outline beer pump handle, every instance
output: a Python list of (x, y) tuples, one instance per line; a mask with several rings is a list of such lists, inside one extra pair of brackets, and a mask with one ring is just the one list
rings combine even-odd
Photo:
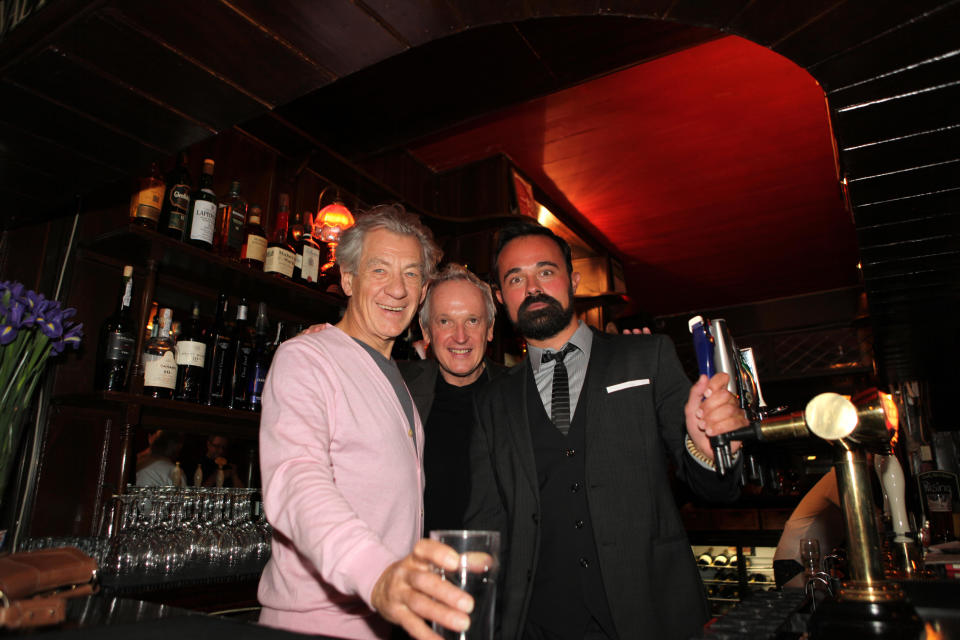
[[(710, 325), (699, 315), (691, 318), (688, 323), (688, 327), (692, 335), (700, 373), (710, 378), (717, 372), (715, 357), (715, 343), (710, 331)], [(710, 437), (710, 444), (714, 454), (714, 463), (717, 474), (723, 477), (732, 466), (732, 458), (729, 443), (724, 435)]]

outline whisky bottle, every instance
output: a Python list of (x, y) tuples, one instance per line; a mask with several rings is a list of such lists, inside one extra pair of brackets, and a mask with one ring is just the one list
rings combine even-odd
[(179, 400), (194, 402), (199, 402), (203, 385), (207, 345), (203, 338), (200, 326), (200, 314), (199, 303), (194, 302), (190, 320), (182, 325), (176, 346), (177, 378), (174, 397)]
[(154, 161), (150, 174), (139, 181), (139, 188), (131, 197), (129, 216), (132, 222), (152, 229), (156, 229), (161, 210), (164, 193), (164, 181), (160, 174), (158, 166)]
[(281, 192), (276, 224), (267, 247), (264, 268), (264, 272), (288, 279), (292, 278), (295, 265), (295, 252), (288, 242), (289, 200), (289, 195)]
[(319, 273), (322, 251), (320, 246), (313, 237), (313, 219), (309, 212), (304, 214), (303, 231), (298, 248), (297, 264), (299, 271), (294, 280), (312, 287), (318, 286)]
[(236, 260), (240, 256), (243, 244), (247, 213), (247, 204), (240, 196), (240, 182), (235, 179), (232, 183), (226, 199), (219, 204), (215, 240), (215, 250), (219, 255)]
[(145, 347), (143, 359), (144, 367), (144, 394), (156, 398), (168, 399), (172, 397), (177, 378), (177, 367), (174, 342), (170, 337), (170, 330), (172, 322), (172, 309), (164, 308), (159, 311), (159, 325), (156, 337), (152, 337)]
[(216, 225), (217, 209), (217, 199), (213, 189), (213, 175), (215, 163), (212, 159), (205, 159), (198, 189), (192, 194), (190, 212), (187, 217), (184, 235), (184, 240), (189, 243), (205, 249), (212, 249)]
[(220, 293), (218, 300), (214, 324), (207, 333), (206, 341), (209, 346), (206, 363), (207, 363), (205, 383), (201, 401), (208, 405), (215, 406), (224, 406), (227, 387), (232, 372), (228, 365), (232, 338), (226, 324), (226, 317), (228, 305), (228, 296), (224, 293)]
[(131, 309), (133, 282), (133, 267), (128, 265), (123, 268), (121, 284), (121, 292), (116, 311), (101, 325), (96, 380), (96, 389), (109, 391), (122, 391), (127, 388), (129, 371), (136, 340), (136, 326)]
[(186, 221), (186, 217), (190, 209), (192, 182), (188, 167), (188, 157), (185, 151), (179, 153), (177, 166), (166, 175), (166, 194), (164, 198), (159, 225), (159, 231), (172, 237), (182, 240)]
[(261, 208), (257, 205), (251, 205), (250, 211), (244, 233), (244, 241), (241, 249), (240, 260), (243, 265), (253, 269), (263, 270), (268, 243), (265, 232), (261, 224)]

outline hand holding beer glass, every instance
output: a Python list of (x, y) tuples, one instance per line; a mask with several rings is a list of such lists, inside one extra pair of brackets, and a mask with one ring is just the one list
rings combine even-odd
[(434, 569), (444, 579), (470, 594), (474, 599), (474, 608), (470, 615), (470, 627), (464, 632), (451, 631), (435, 623), (432, 628), (446, 640), (493, 640), (496, 593), (496, 579), (499, 567), (499, 556), (500, 536), (498, 531), (441, 530), (430, 532), (430, 538), (449, 546), (456, 551), (460, 559), (458, 568), (452, 571), (439, 568)]

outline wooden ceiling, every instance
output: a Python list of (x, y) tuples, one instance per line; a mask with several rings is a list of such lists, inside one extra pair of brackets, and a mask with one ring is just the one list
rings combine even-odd
[[(458, 0), (50, 0), (0, 40), (0, 213), (5, 226), (22, 225), (73, 209), (73, 196), (142, 172), (149, 162), (241, 123), (254, 128), (279, 149), (298, 149), (331, 164), (333, 172), (382, 148), (400, 148), (471, 118), (568, 87), (632, 63), (650, 62), (626, 73), (649, 74), (667, 93), (692, 96), (683, 76), (665, 76), (659, 57), (714, 38), (715, 33), (737, 35), (788, 59), (819, 82), (826, 93), (844, 175), (846, 176), (879, 357), (891, 380), (915, 377), (957, 379), (957, 372), (942, 363), (956, 356), (957, 333), (941, 330), (957, 313), (960, 280), (960, 60), (954, 26), (960, 22), (960, 3), (955, 0), (525, 0), (506, 4)], [(816, 268), (843, 252), (818, 245), (818, 239), (844, 237), (843, 228), (801, 229), (788, 239), (775, 234), (785, 219), (825, 215), (818, 205), (791, 216), (790, 195), (837, 210), (829, 163), (812, 151), (823, 135), (799, 136), (764, 157), (753, 171), (743, 170), (739, 147), (701, 157), (689, 147), (695, 135), (722, 143), (722, 132), (747, 131), (758, 142), (791, 137), (778, 127), (806, 127), (800, 115), (770, 128), (734, 106), (719, 83), (700, 106), (704, 117), (720, 119), (721, 128), (692, 126), (682, 145), (663, 132), (643, 142), (661, 149), (653, 154), (603, 150), (604, 156), (635, 163), (636, 171), (616, 165), (605, 173), (626, 183), (634, 179), (635, 207), (601, 200), (604, 183), (582, 175), (580, 184), (558, 191), (589, 221), (617, 243), (627, 227), (637, 229), (624, 251), (636, 249), (637, 272), (681, 290), (707, 271), (718, 290), (735, 296), (721, 275), (726, 263), (742, 269), (755, 246), (714, 239), (684, 224), (679, 236), (725, 244), (730, 259), (693, 269), (694, 256), (679, 256), (691, 243), (674, 241), (673, 217), (736, 227), (739, 215), (754, 215), (771, 234), (750, 239), (761, 247), (781, 247), (798, 287), (809, 276), (792, 272)], [(375, 200), (392, 189), (356, 171), (348, 172)], [(791, 180), (764, 181), (791, 158), (805, 158)], [(691, 170), (713, 191), (698, 210)], [(669, 108), (669, 96), (635, 104), (637, 113), (650, 118), (652, 105)], [(382, 62), (396, 76), (391, 84), (370, 84)], [(675, 265), (650, 271), (643, 261), (660, 255)], [(762, 206), (768, 188), (785, 190), (776, 206)], [(686, 62), (687, 75), (712, 82), (702, 68)], [(547, 177), (564, 163), (540, 161), (540, 171)], [(786, 81), (768, 68), (765, 83), (775, 87)], [(639, 211), (650, 219), (645, 228), (627, 222)], [(670, 251), (643, 233), (652, 231), (670, 241)], [(840, 281), (848, 278), (849, 260), (835, 272)], [(674, 106), (696, 116), (697, 103)], [(670, 177), (672, 186), (660, 184), (655, 173)], [(327, 101), (330, 113), (308, 107)], [(705, 43), (705, 52), (730, 41)], [(776, 260), (777, 248), (761, 253)], [(466, 55), (440, 59), (452, 50)]]
[(737, 37), (727, 37), (684, 50), (481, 118), (411, 145), (412, 152), (435, 171), (444, 171), (502, 151), (564, 208), (603, 236), (624, 261), (630, 291), (638, 309), (656, 315), (758, 301), (858, 284), (856, 236), (851, 214), (844, 208), (822, 88), (804, 70), (770, 50)]

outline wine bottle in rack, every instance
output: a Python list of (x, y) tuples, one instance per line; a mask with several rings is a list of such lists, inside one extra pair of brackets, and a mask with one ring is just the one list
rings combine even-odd
[(184, 234), (184, 241), (204, 249), (212, 249), (215, 233), (217, 213), (217, 198), (213, 190), (214, 161), (208, 158), (204, 161), (198, 189), (192, 194), (190, 211), (187, 217)]
[(264, 272), (288, 279), (292, 278), (294, 270), (296, 254), (288, 242), (289, 202), (289, 194), (281, 193), (276, 225), (269, 241), (265, 257)]
[(268, 243), (266, 234), (261, 224), (261, 208), (257, 205), (251, 205), (247, 222), (244, 232), (244, 240), (241, 248), (240, 261), (246, 267), (257, 270), (264, 270), (264, 265)]
[(232, 339), (226, 324), (228, 298), (225, 293), (221, 293), (218, 299), (215, 320), (207, 336), (208, 347), (206, 381), (201, 399), (205, 404), (213, 406), (225, 406), (225, 394), (232, 371), (228, 365)]
[(139, 181), (139, 188), (131, 197), (129, 216), (132, 222), (156, 230), (160, 215), (165, 188), (164, 181), (160, 174), (158, 166), (155, 162), (151, 166), (150, 174)]
[(130, 366), (136, 342), (136, 325), (132, 313), (133, 267), (128, 265), (123, 268), (119, 300), (115, 312), (105, 320), (101, 327), (98, 356), (98, 362), (95, 385), (97, 389), (109, 391), (123, 391), (127, 388)]
[(207, 345), (203, 337), (200, 325), (200, 314), (199, 303), (194, 302), (190, 319), (182, 325), (180, 334), (176, 344), (177, 378), (174, 397), (179, 400), (194, 402), (200, 402), (202, 388), (205, 376), (205, 365)]
[(168, 308), (161, 308), (158, 314), (160, 320), (156, 326), (157, 335), (149, 340), (144, 350), (143, 362), (144, 366), (144, 394), (156, 398), (168, 399), (172, 397), (177, 378), (177, 367), (174, 343), (170, 336), (170, 331), (172, 323), (172, 310)]
[(186, 152), (179, 152), (177, 165), (166, 176), (166, 190), (158, 228), (160, 232), (172, 237), (182, 240), (187, 216), (190, 210), (192, 186), (192, 181), (188, 167), (188, 157)]

